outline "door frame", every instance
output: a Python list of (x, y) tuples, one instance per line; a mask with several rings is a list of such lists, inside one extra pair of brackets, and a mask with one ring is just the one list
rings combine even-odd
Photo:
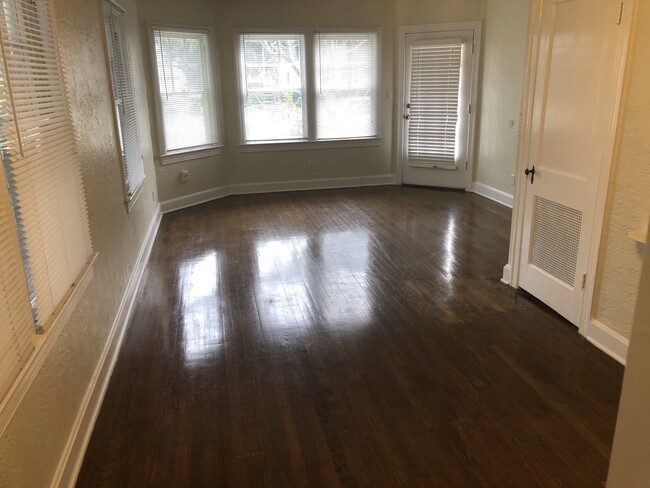
[[(604, 155), (601, 159), (593, 226), (588, 254), (585, 288), (581, 309), (581, 316), (578, 328), (580, 335), (588, 336), (591, 320), (591, 313), (596, 280), (595, 281), (606, 207), (609, 185), (619, 142), (618, 133), (621, 117), (621, 110), (625, 81), (625, 74), (632, 27), (636, 12), (637, 0), (620, 0), (624, 5), (621, 27), (623, 34), (617, 50), (619, 62), (616, 72), (615, 101), (609, 123), (610, 129), (605, 145)], [(519, 138), (517, 161), (515, 171), (515, 187), (508, 263), (504, 266), (502, 282), (514, 288), (519, 288), (519, 278), (522, 259), (522, 248), (526, 194), (528, 187), (524, 172), (528, 166), (527, 155), (529, 151), (534, 98), (534, 82), (537, 77), (537, 62), (539, 54), (539, 33), (542, 17), (543, 0), (530, 0), (530, 8), (521, 114), (521, 127)]]
[(403, 106), (405, 92), (406, 44), (406, 34), (436, 33), (449, 31), (472, 30), (474, 34), (474, 50), (472, 64), (472, 76), (470, 90), (470, 102), (472, 109), (469, 115), (467, 167), (465, 182), (465, 190), (468, 191), (472, 189), (473, 177), (477, 116), (479, 75), (482, 35), (482, 21), (461, 22), (415, 25), (400, 26), (398, 32), (397, 96), (395, 98), (394, 122), (397, 129), (396, 133), (397, 137), (395, 161), (395, 180), (398, 185), (403, 184), (404, 125), (403, 118), (404, 113)]

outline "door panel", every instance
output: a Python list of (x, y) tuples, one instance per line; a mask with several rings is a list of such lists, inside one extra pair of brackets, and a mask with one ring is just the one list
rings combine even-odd
[(607, 142), (617, 98), (616, 87), (619, 48), (624, 31), (618, 23), (620, 1), (604, 0), (543, 0), (535, 83), (528, 166), (534, 173), (528, 175), (525, 202), (520, 285), (577, 325), (580, 319), (584, 290), (584, 276), (587, 266), (602, 158), (612, 158)]

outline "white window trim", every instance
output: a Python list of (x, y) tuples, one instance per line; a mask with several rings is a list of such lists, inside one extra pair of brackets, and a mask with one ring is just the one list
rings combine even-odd
[[(237, 97), (239, 122), (240, 152), (253, 152), (320, 149), (366, 147), (379, 146), (383, 140), (382, 129), (382, 106), (381, 102), (382, 84), (382, 52), (383, 46), (382, 31), (381, 27), (355, 28), (288, 28), (278, 29), (256, 28), (243, 28), (234, 30), (234, 38)], [(245, 141), (245, 124), (244, 109), (242, 101), (244, 95), (241, 80), (241, 73), (242, 63), (240, 45), (240, 38), (241, 34), (300, 34), (305, 36), (305, 93), (303, 94), (307, 117), (306, 125), (308, 132), (307, 137), (293, 140), (265, 141)], [(374, 137), (352, 138), (320, 139), (315, 138), (316, 130), (316, 93), (314, 75), (314, 38), (317, 33), (367, 33), (372, 32), (377, 33), (377, 80), (376, 101), (377, 133)]]
[(160, 155), (161, 164), (166, 165), (214, 156), (221, 155), (223, 146), (222, 144), (216, 144), (176, 151), (168, 152)]
[[(159, 158), (162, 165), (166, 165), (214, 156), (221, 155), (223, 146), (223, 121), (222, 96), (220, 72), (220, 64), (214, 42), (213, 29), (206, 27), (202, 27), (160, 23), (148, 23), (152, 80), (155, 87), (154, 94)], [(165, 141), (162, 111), (162, 102), (159, 90), (160, 83), (156, 58), (155, 37), (154, 32), (157, 29), (176, 32), (191, 32), (207, 34), (208, 38), (210, 59), (212, 63), (213, 89), (215, 98), (217, 126), (217, 143), (196, 147), (166, 152), (165, 147)]]

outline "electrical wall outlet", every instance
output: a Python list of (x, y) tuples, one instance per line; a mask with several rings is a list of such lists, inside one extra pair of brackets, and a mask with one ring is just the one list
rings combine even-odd
[(186, 183), (190, 181), (190, 174), (188, 170), (182, 170), (180, 174), (180, 179), (182, 183)]
[(308, 170), (309, 172), (313, 172), (314, 170), (314, 166), (312, 161), (309, 161), (308, 164)]
[(510, 177), (511, 181), (511, 185), (514, 185), (515, 183), (515, 174), (511, 174)]

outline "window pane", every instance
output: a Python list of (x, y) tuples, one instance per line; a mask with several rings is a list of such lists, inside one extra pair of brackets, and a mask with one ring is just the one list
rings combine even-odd
[(304, 36), (289, 34), (244, 34), (240, 36), (241, 64), (241, 77), (244, 111), (244, 137), (246, 141), (284, 140), (305, 138), (306, 134), (303, 102), (304, 70)]
[(208, 33), (169, 31), (155, 29), (154, 33), (159, 86), (165, 143), (165, 152), (189, 149), (218, 143), (217, 116), (210, 50)]
[(373, 137), (377, 135), (376, 113), (377, 99), (377, 33), (318, 33), (315, 38), (315, 58), (317, 107), (317, 139)]

